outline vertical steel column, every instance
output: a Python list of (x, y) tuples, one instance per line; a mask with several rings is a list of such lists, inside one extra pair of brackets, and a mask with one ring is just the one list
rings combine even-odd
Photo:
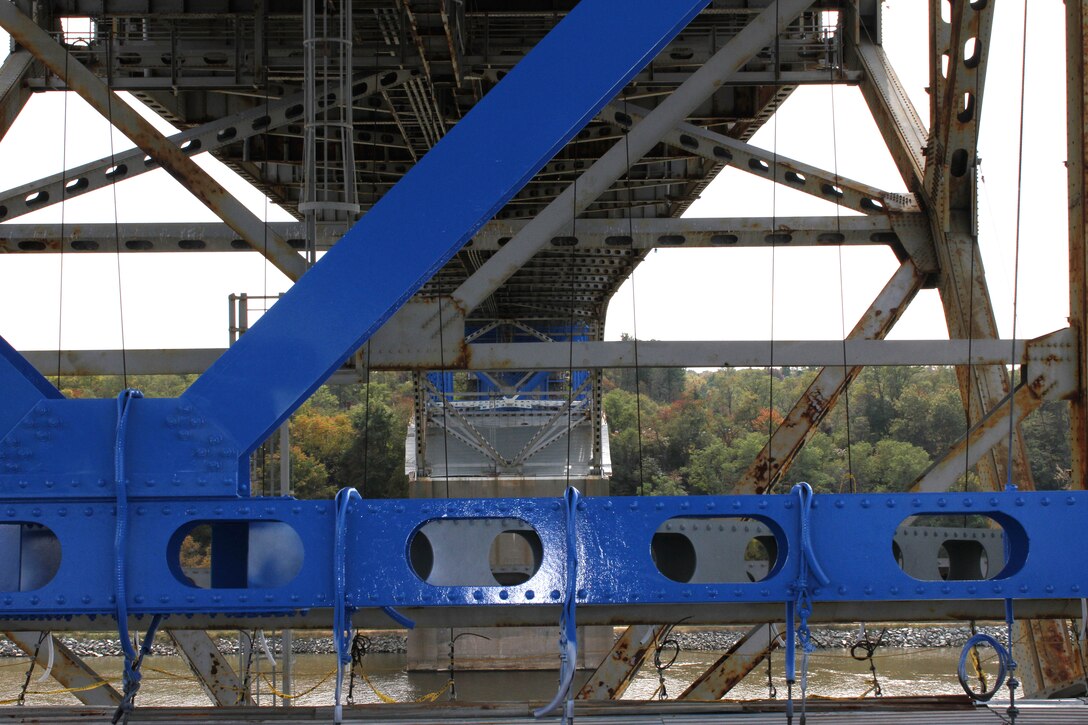
[[(297, 208), (303, 213), (306, 228), (307, 262), (312, 265), (316, 260), (317, 223), (321, 221), (353, 221), (359, 211), (355, 179), (352, 96), (351, 91), (352, 76), (353, 24), (352, 0), (340, 0), (336, 35), (329, 33), (329, 6), (323, 2), (322, 27), (318, 31), (314, 0), (305, 0), (304, 5), (304, 173), (303, 199)], [(333, 95), (341, 101), (334, 106), (325, 105)], [(322, 57), (322, 69), (318, 70), (318, 50)]]
[(1088, 103), (1088, 82), (1085, 72), (1088, 31), (1088, 7), (1082, 2), (1066, 2), (1067, 80), (1067, 145), (1068, 193), (1070, 325), (1079, 344), (1080, 385), (1070, 407), (1072, 470), (1073, 486), (1084, 488), (1088, 485), (1088, 383), (1084, 378), (1088, 367), (1088, 251), (1085, 205), (1088, 186), (1088, 157), (1086, 153), (1088, 130), (1085, 108)]
[(425, 373), (419, 372), (413, 372), (413, 383), (414, 410), (415, 422), (415, 478), (418, 479), (428, 475), (426, 458), (427, 402), (427, 390)]

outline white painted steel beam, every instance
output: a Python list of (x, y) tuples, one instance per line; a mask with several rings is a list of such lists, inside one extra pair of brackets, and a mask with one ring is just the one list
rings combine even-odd
[[(672, 218), (578, 220), (575, 249), (628, 248), (640, 250), (663, 248), (691, 248), (790, 247), (852, 245), (901, 245), (912, 254), (915, 243), (897, 230), (910, 223), (922, 229), (927, 223), (922, 213), (903, 213), (891, 221), (881, 215), (830, 217)], [(134, 223), (67, 224), (62, 231), (59, 224), (0, 224), (0, 253), (72, 253), (220, 252), (252, 250), (233, 229), (222, 223)], [(526, 221), (492, 220), (470, 241), (471, 250), (497, 251), (528, 225)], [(294, 247), (301, 249), (306, 239), (302, 222), (272, 222), (267, 226)], [(347, 231), (347, 224), (332, 222), (317, 225), (317, 249), (327, 250)], [(553, 238), (568, 244), (571, 234)]]
[[(94, 161), (0, 192), (0, 206), (7, 211), (2, 217), (5, 221), (90, 192), (159, 168), (159, 164), (142, 149), (136, 148), (118, 152), (113, 156)], [(303, 115), (303, 94), (299, 93), (279, 99), (270, 100), (246, 111), (171, 135), (165, 139), (187, 156), (216, 150), (300, 121)], [(401, 85), (412, 77), (412, 71), (402, 70), (358, 77), (353, 82), (352, 101)], [(326, 101), (326, 106), (334, 106), (342, 102), (338, 88), (333, 88), (327, 94), (335, 97)]]
[(925, 149), (928, 143), (928, 133), (923, 122), (898, 77), (883, 48), (863, 34), (857, 44), (855, 51), (865, 73), (860, 87), (864, 98), (903, 179), (909, 189), (921, 188), (925, 167)]
[[(735, 367), (798, 366), (843, 366), (843, 341), (827, 340), (807, 341), (775, 341), (773, 345), (768, 341), (638, 341), (639, 367)], [(479, 370), (557, 370), (570, 368), (573, 351), (573, 369), (634, 368), (634, 341), (600, 342), (548, 343), (472, 344), (454, 369)], [(1024, 356), (1026, 341), (990, 340), (847, 340), (845, 349), (848, 366), (967, 365), (1006, 365), (1013, 357), (1018, 363)], [(204, 371), (224, 350), (208, 348), (187, 350), (126, 350), (124, 356), (128, 374), (196, 374)], [(121, 350), (62, 350), (60, 374), (65, 377), (80, 375), (120, 375), (122, 370)], [(57, 351), (23, 351), (24, 356), (45, 376), (57, 375)], [(422, 356), (413, 364), (390, 365), (373, 351), (370, 369), (441, 369), (437, 354), (432, 359)], [(357, 382), (364, 366), (361, 362), (358, 370), (348, 366), (335, 376), (332, 383)]]
[[(662, 137), (661, 141), (676, 148), (685, 150), (708, 160), (735, 168), (863, 214), (882, 214), (890, 210), (901, 211), (917, 210), (917, 204), (911, 195), (891, 193), (814, 166), (760, 148), (753, 145), (689, 123), (679, 123)], [(640, 124), (652, 112), (633, 104), (613, 100), (598, 117), (629, 132)]]

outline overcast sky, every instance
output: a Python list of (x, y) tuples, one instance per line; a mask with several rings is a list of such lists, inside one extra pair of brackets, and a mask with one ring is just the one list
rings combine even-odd
[[(122, 280), (125, 346), (129, 348), (220, 347), (227, 343), (227, 296), (233, 292), (277, 294), (288, 281), (256, 253), (188, 254), (64, 255), (62, 280), (60, 255), (8, 255), (0, 264), (0, 333), (19, 349), (107, 349), (121, 346), (117, 266)], [(889, 249), (875, 247), (765, 250), (679, 249), (654, 251), (616, 296), (608, 315), (607, 335), (611, 340), (636, 329), (641, 339), (837, 339), (851, 327), (898, 265)], [(1034, 0), (1029, 21), (1027, 109), (1017, 337), (1033, 337), (1065, 326), (1068, 314), (1063, 21), (1062, 0)], [(1002, 336), (1012, 332), (1012, 276), (1015, 233), (1022, 2), (1007, 0), (998, 4), (979, 144), (984, 181), (980, 188), (980, 240)], [(751, 143), (889, 191), (905, 190), (856, 88), (800, 87)], [(110, 154), (108, 124), (73, 95), (53, 93), (35, 95), (0, 146), (0, 186), (7, 188)], [(726, 170), (709, 187), (688, 215), (708, 217), (835, 215), (835, 206), (734, 170)], [(925, 3), (915, 0), (886, 0), (884, 43), (924, 120), (928, 121)], [(115, 185), (116, 205), (122, 221), (215, 221), (215, 217), (161, 170)], [(113, 221), (114, 190), (105, 190), (17, 219), (17, 223)], [(947, 337), (937, 294), (926, 290), (913, 304), (891, 336), (922, 339)], [(291, 218), (205, 153), (197, 160), (243, 199), (258, 216), (272, 221)], [(116, 151), (132, 145), (113, 133)]]

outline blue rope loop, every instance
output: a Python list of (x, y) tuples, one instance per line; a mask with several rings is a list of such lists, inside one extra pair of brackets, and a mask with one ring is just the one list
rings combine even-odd
[[(800, 530), (799, 542), (801, 551), (799, 561), (798, 574), (793, 586), (796, 597), (795, 606), (798, 623), (796, 630), (796, 637), (801, 646), (802, 654), (800, 686), (802, 697), (802, 723), (805, 718), (805, 706), (807, 690), (808, 657), (815, 649), (808, 622), (813, 610), (812, 594), (809, 583), (810, 570), (819, 585), (826, 586), (830, 581), (819, 564), (811, 538), (811, 515), (814, 493), (808, 482), (800, 482), (793, 487), (792, 492), (797, 495), (799, 506)], [(795, 607), (789, 607), (790, 617), (789, 625), (792, 630), (792, 610)], [(789, 667), (792, 674), (793, 668), (791, 660)], [(789, 712), (792, 716), (792, 707), (788, 706)]]
[(152, 620), (139, 651), (133, 646), (128, 626), (127, 589), (128, 512), (127, 479), (125, 468), (126, 458), (127, 427), (132, 401), (144, 397), (141, 391), (131, 388), (122, 391), (117, 398), (117, 418), (114, 454), (116, 510), (114, 585), (115, 611), (118, 624), (118, 633), (125, 660), (122, 677), (123, 688), (122, 699), (113, 716), (112, 722), (127, 721), (129, 715), (134, 709), (136, 695), (140, 687), (142, 676), (140, 669), (143, 659), (151, 650), (155, 634), (161, 621), (161, 615), (156, 615)]
[(347, 514), (350, 504), (353, 500), (361, 502), (361, 497), (354, 487), (346, 487), (337, 492), (335, 499), (335, 531), (333, 556), (335, 596), (333, 610), (333, 637), (337, 660), (337, 670), (334, 697), (334, 723), (342, 723), (342, 707), (341, 703), (344, 669), (351, 661), (350, 644), (352, 637), (351, 612), (347, 606), (346, 595), (346, 544)]
[[(351, 661), (351, 643), (353, 632), (351, 617), (354, 608), (348, 607), (346, 595), (346, 542), (348, 514), (351, 503), (357, 500), (361, 505), (362, 499), (355, 487), (344, 487), (335, 496), (335, 528), (333, 562), (335, 595), (333, 606), (333, 637), (337, 661), (337, 669), (334, 696), (334, 722), (338, 724), (342, 722), (342, 707), (341, 703), (344, 673), (344, 669)], [(384, 612), (400, 625), (408, 629), (414, 628), (414, 622), (391, 607), (382, 607)]]
[(573, 722), (573, 700), (571, 693), (577, 662), (577, 633), (576, 610), (578, 570), (577, 529), (577, 511), (581, 494), (575, 487), (567, 487), (563, 498), (566, 527), (566, 588), (560, 623), (560, 682), (556, 693), (548, 704), (534, 711), (534, 717), (541, 718), (551, 713), (565, 700), (563, 712), (563, 723)]
[[(1012, 659), (1010, 650), (1005, 648), (997, 639), (987, 634), (981, 633), (973, 636), (963, 645), (957, 671), (959, 682), (965, 693), (973, 700), (980, 702), (986, 702), (993, 698), (1003, 685), (1010, 671), (1010, 664), (1015, 668), (1015, 663)], [(998, 672), (992, 687), (984, 692), (974, 691), (970, 686), (967, 671), (967, 663), (970, 652), (976, 647), (986, 645), (993, 649), (997, 656)]]

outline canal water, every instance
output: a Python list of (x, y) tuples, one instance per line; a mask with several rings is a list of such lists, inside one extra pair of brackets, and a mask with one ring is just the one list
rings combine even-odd
[[(962, 692), (956, 676), (959, 648), (917, 649), (880, 648), (875, 658), (877, 679), (885, 696), (954, 694)], [(402, 702), (418, 700), (438, 691), (438, 699), (449, 700), (448, 673), (406, 673), (404, 654), (368, 654), (364, 659), (366, 680), (356, 676), (353, 694), (356, 703), (376, 703), (386, 698)], [(557, 672), (455, 672), (456, 698), (462, 701), (530, 701), (551, 699), (557, 684)], [(843, 650), (821, 650), (810, 656), (809, 695), (829, 697), (872, 697), (873, 676), (866, 661), (856, 661)], [(138, 703), (150, 706), (177, 706), (208, 705), (208, 701), (182, 659), (173, 656), (147, 657)], [(333, 698), (335, 659), (332, 655), (296, 655), (294, 663), (294, 693), (303, 693), (292, 702), (304, 705), (331, 705)], [(675, 697), (719, 657), (713, 652), (681, 652), (673, 666), (661, 672), (668, 697)], [(29, 660), (24, 658), (0, 659), (0, 699), (16, 698), (23, 685)], [(41, 670), (35, 669), (26, 698), (27, 705), (72, 705), (78, 703), (72, 694), (56, 693), (56, 681), (36, 682)], [(771, 691), (764, 663), (729, 695), (737, 699), (766, 699)], [(656, 697), (660, 690), (659, 671), (648, 665), (625, 693), (625, 699), (642, 700)], [(270, 705), (282, 683), (270, 673), (269, 663), (262, 659), (259, 680), (258, 696), (261, 704)], [(88, 663), (119, 688), (121, 657), (89, 658)], [(772, 658), (772, 684), (781, 699), (787, 694), (781, 652)], [(579, 673), (583, 680), (590, 673)]]

